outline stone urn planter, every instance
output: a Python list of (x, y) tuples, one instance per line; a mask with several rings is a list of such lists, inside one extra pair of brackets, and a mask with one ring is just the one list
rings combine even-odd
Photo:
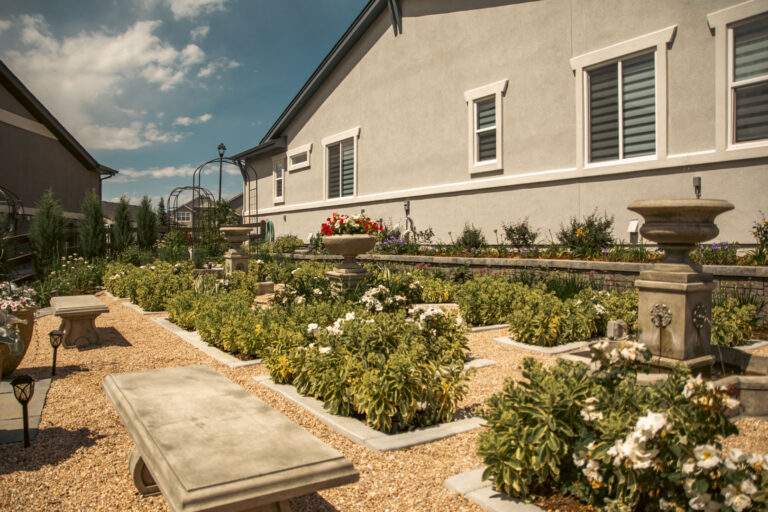
[(337, 264), (332, 272), (342, 275), (364, 275), (365, 271), (356, 260), (357, 256), (369, 252), (374, 248), (376, 241), (376, 237), (366, 234), (356, 234), (352, 235), (339, 235), (325, 236), (323, 239), (323, 246), (332, 254), (343, 256), (343, 261)]
[(27, 351), (32, 338), (35, 318), (34, 315), (38, 308), (29, 308), (31, 309), (19, 310), (12, 315), (27, 323), (17, 324), (23, 348), (18, 354), (12, 354), (9, 346), (5, 344), (0, 343), (0, 377), (7, 378), (15, 371), (23, 359)]
[(239, 271), (248, 272), (248, 255), (242, 251), (242, 244), (249, 240), (249, 235), (252, 230), (251, 227), (239, 225), (226, 225), (220, 227), (219, 230), (226, 239), (231, 248), (224, 254), (224, 270), (226, 275), (230, 274), (234, 271)]

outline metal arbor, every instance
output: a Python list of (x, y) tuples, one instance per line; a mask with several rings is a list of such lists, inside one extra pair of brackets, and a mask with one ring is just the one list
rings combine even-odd
[[(193, 245), (197, 241), (200, 234), (199, 229), (201, 224), (199, 217), (205, 207), (214, 204), (214, 197), (210, 190), (201, 187), (187, 186), (183, 186), (174, 188), (168, 197), (168, 213), (171, 217), (169, 224), (176, 228), (180, 227), (177, 217), (179, 207), (188, 204), (191, 211), (191, 227), (192, 241)], [(192, 200), (187, 203), (183, 203), (179, 206), (179, 197), (188, 192), (192, 192)]]

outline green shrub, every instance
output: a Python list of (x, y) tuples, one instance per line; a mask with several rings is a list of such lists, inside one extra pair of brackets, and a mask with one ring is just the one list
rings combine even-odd
[(201, 295), (192, 290), (184, 290), (170, 298), (166, 304), (166, 308), (169, 313), (169, 320), (174, 323), (187, 330), (194, 330), (195, 326), (195, 319), (197, 315), (198, 301)]
[(287, 281), (282, 291), (275, 292), (274, 302), (286, 305), (294, 303), (300, 304), (306, 302), (311, 302), (319, 300), (327, 300), (331, 295), (331, 283), (325, 273), (328, 267), (322, 263), (304, 262), (290, 272), (290, 277)]
[(614, 218), (606, 215), (599, 216), (595, 211), (582, 220), (572, 217), (567, 226), (561, 226), (557, 235), (558, 241), (568, 249), (577, 257), (595, 257), (601, 255), (604, 249), (610, 248), (614, 243), (612, 233)]
[(455, 296), (458, 286), (450, 281), (425, 275), (418, 278), (420, 284), (422, 289), (422, 298), (425, 303), (449, 303), (455, 301)]
[(354, 309), (324, 327), (316, 321), (281, 336), (283, 351), (269, 350), (266, 363), (274, 375), (278, 370), (280, 379), (287, 378), (300, 392), (321, 399), (328, 410), (336, 414), (362, 416), (367, 424), (380, 431), (396, 432), (452, 420), (458, 401), (466, 394), (466, 373), (463, 368), (467, 347), (463, 331), (452, 316), (447, 316), (437, 309), (417, 313), (417, 317), (407, 320), (405, 312), (369, 314)]
[(140, 267), (135, 284), (134, 298), (131, 299), (146, 311), (165, 311), (166, 302), (177, 293), (190, 288), (192, 282), (190, 266), (178, 263), (173, 265), (165, 262), (158, 261), (151, 264)]
[(233, 271), (227, 278), (229, 288), (233, 290), (238, 289), (247, 291), (252, 294), (255, 294), (258, 287), (258, 284), (270, 280), (267, 271), (266, 266), (262, 260), (250, 260), (247, 272), (237, 271)]
[(43, 307), (47, 306), (51, 296), (91, 294), (96, 292), (98, 287), (102, 285), (102, 276), (104, 269), (104, 264), (102, 260), (89, 261), (75, 254), (61, 259), (44, 280), (37, 281), (33, 286), (37, 293), (38, 303)]
[(152, 249), (156, 242), (157, 238), (157, 217), (152, 208), (151, 201), (148, 196), (144, 196), (141, 201), (140, 207), (137, 213), (136, 239), (139, 247), (144, 250), (148, 250)]
[(455, 245), (460, 248), (472, 252), (477, 251), (486, 246), (487, 244), (485, 237), (481, 229), (473, 225), (465, 224), (460, 235), (455, 242)]
[(79, 241), (81, 254), (88, 259), (98, 258), (104, 256), (106, 249), (106, 233), (100, 199), (94, 192), (90, 192), (85, 197), (81, 204), (81, 208), (84, 218), (79, 225)]
[(151, 251), (144, 250), (135, 245), (130, 245), (117, 255), (117, 260), (123, 263), (139, 266), (145, 265), (150, 263), (154, 260), (154, 256)]
[(520, 296), (526, 291), (526, 287), (518, 283), (514, 283), (499, 277), (484, 276), (467, 281), (456, 290), (455, 296), (463, 318), (470, 325), (492, 325), (506, 322), (510, 311), (515, 308)]
[[(548, 367), (532, 359), (524, 361), (523, 381), (507, 381), (503, 391), (493, 396), (487, 403), (488, 429), (479, 435), (478, 452), (488, 466), (484, 476), (492, 481), (496, 489), (518, 499), (529, 499), (534, 495), (569, 494), (601, 510), (626, 511), (703, 509), (710, 500), (726, 504), (755, 505), (750, 510), (763, 510), (768, 499), (768, 467), (761, 456), (751, 458), (736, 451), (729, 452), (721, 448), (721, 439), (737, 431), (724, 412), (737, 404), (726, 392), (707, 385), (701, 378), (692, 378), (682, 366), (661, 383), (650, 386), (637, 386), (637, 364), (650, 356), (642, 345), (630, 342), (614, 345), (603, 342), (592, 346), (594, 372), (586, 365), (564, 361)], [(714, 510), (737, 510), (718, 506)]]
[(140, 274), (140, 269), (136, 266), (128, 263), (118, 262), (111, 262), (106, 265), (104, 270), (102, 279), (105, 287), (114, 297), (129, 298), (133, 301), (135, 300), (136, 283)]
[(713, 305), (711, 319), (711, 344), (718, 346), (732, 347), (746, 344), (751, 338), (753, 328), (757, 322), (757, 308), (754, 304), (746, 303), (740, 303), (736, 297), (726, 297)]
[(519, 250), (524, 249), (530, 250), (534, 248), (539, 232), (531, 228), (528, 219), (526, 219), (508, 224), (503, 224), (502, 228), (504, 233), (504, 237), (511, 246)]
[(279, 254), (290, 254), (305, 245), (303, 241), (298, 237), (294, 235), (283, 235), (276, 238), (271, 244), (271, 252)]
[(690, 255), (691, 260), (699, 264), (714, 265), (736, 265), (739, 261), (737, 254), (738, 245), (734, 243), (722, 242), (723, 243), (702, 244), (692, 251)]
[(752, 233), (756, 241), (756, 248), (750, 251), (747, 257), (748, 262), (755, 265), (768, 265), (768, 219), (761, 211), (761, 218), (754, 222), (752, 228)]
[(186, 233), (179, 229), (170, 229), (156, 244), (157, 256), (164, 261), (172, 262), (183, 261), (189, 259), (188, 249), (190, 241)]
[(131, 218), (128, 199), (123, 195), (120, 199), (116, 208), (114, 223), (111, 227), (110, 236), (112, 254), (120, 254), (133, 243), (133, 231), (131, 223)]
[(231, 353), (253, 356), (261, 354), (264, 348), (264, 332), (257, 312), (252, 309), (252, 296), (242, 290), (208, 295), (204, 299), (195, 302), (194, 326), (203, 341)]
[(597, 289), (602, 288), (594, 279), (573, 273), (567, 273), (557, 272), (553, 274), (549, 274), (542, 280), (547, 290), (553, 293), (562, 300), (565, 300), (574, 297), (583, 290), (588, 288)]
[(560, 300), (557, 296), (540, 288), (533, 287), (526, 290), (519, 296), (514, 306), (508, 310), (507, 322), (509, 323), (509, 331), (516, 341), (529, 344), (548, 347), (576, 341), (589, 340), (597, 331), (598, 312), (592, 303), (577, 299)]
[(53, 195), (52, 190), (47, 190), (40, 198), (36, 204), (37, 212), (32, 219), (29, 231), (29, 238), (32, 249), (35, 272), (40, 277), (46, 276), (56, 265), (60, 257), (64, 256), (64, 249), (66, 234), (62, 207)]

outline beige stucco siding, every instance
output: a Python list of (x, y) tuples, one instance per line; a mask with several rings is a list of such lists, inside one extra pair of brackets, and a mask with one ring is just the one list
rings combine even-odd
[[(284, 204), (273, 205), (270, 156), (249, 162), (259, 170), (259, 211), (275, 221), (277, 234), (292, 232), (305, 237), (329, 211), (360, 211), (397, 222), (402, 215), (402, 200), (411, 197), (414, 217), (420, 229), (431, 225), (442, 239), (460, 230), (465, 221), (482, 226), (490, 237), (503, 221), (528, 216), (533, 224), (553, 231), (570, 216), (586, 215), (597, 208), (617, 217), (617, 237), (626, 239), (627, 203), (636, 198), (690, 196), (692, 175), (703, 176), (705, 195), (733, 200), (738, 209), (722, 218), (722, 239), (750, 242), (749, 227), (760, 210), (768, 212), (768, 147), (749, 154), (751, 159), (715, 152), (715, 39), (707, 24), (707, 14), (742, 0), (610, 0), (546, 0), (522, 2), (491, 0), (451, 1), (403, 0), (403, 34), (394, 37), (387, 11), (383, 12), (285, 131), (289, 149), (312, 142), (311, 168), (286, 173)], [(577, 79), (568, 61), (573, 57), (672, 26), (677, 27), (667, 55), (667, 139), (668, 161), (588, 170), (577, 159)], [(469, 171), (466, 91), (504, 79), (508, 80), (503, 106), (503, 171), (472, 175)], [(358, 126), (356, 199), (325, 203), (324, 150), (321, 139)], [(455, 184), (449, 192), (431, 196), (428, 187)], [(466, 192), (481, 185), (485, 189)]]

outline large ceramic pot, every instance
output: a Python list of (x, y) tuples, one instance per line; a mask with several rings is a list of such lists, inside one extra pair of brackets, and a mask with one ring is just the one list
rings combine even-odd
[(36, 308), (25, 309), (13, 313), (14, 316), (27, 323), (21, 324), (17, 324), (23, 347), (20, 353), (15, 355), (11, 353), (10, 348), (4, 344), (0, 344), (0, 361), (1, 369), (0, 374), (4, 378), (9, 377), (14, 370), (18, 367), (26, 353), (32, 338)]
[(635, 201), (628, 206), (629, 210), (636, 212), (643, 216), (645, 221), (640, 230), (642, 236), (657, 243), (665, 252), (665, 263), (687, 263), (689, 251), (693, 249), (697, 244), (705, 242), (714, 238), (719, 234), (719, 229), (713, 220), (719, 215), (735, 208), (729, 201), (710, 199), (655, 199)]
[(346, 273), (363, 273), (362, 269), (356, 261), (358, 255), (371, 251), (374, 247), (377, 239), (371, 235), (361, 234), (353, 235), (335, 235), (323, 237), (323, 246), (332, 254), (343, 256), (343, 261), (336, 266), (337, 269)]

